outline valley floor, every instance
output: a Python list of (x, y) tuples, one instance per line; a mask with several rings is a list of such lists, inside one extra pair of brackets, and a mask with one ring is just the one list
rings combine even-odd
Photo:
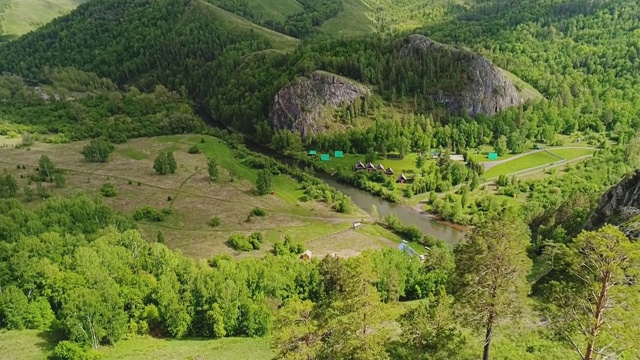
[[(236, 159), (234, 151), (218, 139), (204, 136), (204, 144), (200, 135), (186, 135), (136, 139), (117, 146), (108, 164), (87, 163), (80, 153), (86, 142), (53, 145), (38, 143), (28, 149), (15, 147), (20, 142), (16, 139), (0, 138), (0, 169), (4, 168), (17, 179), (21, 190), (29, 184), (28, 177), (36, 168), (41, 155), (47, 154), (56, 166), (64, 170), (67, 185), (59, 190), (52, 184), (45, 184), (52, 194), (66, 196), (85, 193), (101, 198), (100, 189), (104, 183), (111, 183), (119, 194), (115, 197), (103, 198), (105, 202), (119, 211), (127, 212), (148, 205), (157, 209), (170, 208), (175, 212), (163, 222), (141, 222), (139, 226), (144, 238), (154, 242), (159, 231), (163, 233), (168, 246), (194, 258), (207, 258), (219, 254), (230, 254), (236, 257), (263, 256), (271, 249), (273, 243), (280, 241), (288, 234), (294, 241), (303, 243), (316, 257), (334, 253), (344, 257), (353, 256), (364, 250), (395, 246), (401, 241), (398, 237), (374, 224), (368, 224), (356, 230), (352, 229), (353, 222), (372, 222), (367, 214), (358, 210), (350, 215), (337, 214), (322, 202), (300, 201), (304, 194), (299, 183), (287, 176), (279, 175), (273, 178), (273, 194), (257, 197), (252, 194), (258, 171), (250, 168)], [(261, 250), (249, 252), (235, 252), (224, 243), (234, 233), (248, 233), (260, 230), (265, 236), (265, 244)], [(179, 166), (176, 174), (160, 176), (153, 172), (153, 160), (159, 152), (172, 150)], [(220, 179), (215, 183), (209, 183), (207, 172), (207, 158), (215, 158), (221, 170)], [(257, 207), (267, 210), (267, 217), (253, 217), (247, 222), (248, 214)], [(207, 224), (213, 216), (220, 217), (221, 225), (214, 229)], [(187, 149), (196, 143), (203, 151), (199, 154), (188, 154)], [(36, 199), (31, 205), (42, 201)], [(18, 166), (27, 168), (17, 170)]]

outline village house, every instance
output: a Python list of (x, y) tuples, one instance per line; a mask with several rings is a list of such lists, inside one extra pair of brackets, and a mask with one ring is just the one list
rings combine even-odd
[(354, 165), (354, 171), (366, 170), (366, 166), (360, 161), (357, 161), (359, 162)]
[(386, 170), (385, 174), (386, 172), (386, 175), (394, 175), (394, 172), (392, 168), (390, 167)]
[(377, 170), (376, 169), (375, 165), (373, 163), (369, 162), (366, 166), (366, 170), (370, 172), (373, 171)]
[(300, 259), (305, 260), (311, 260), (312, 256), (312, 252), (310, 250), (306, 250), (300, 257)]
[(377, 171), (385, 171), (385, 166), (384, 168), (383, 164), (380, 163), (376, 168)]
[(407, 178), (404, 174), (400, 174), (397, 180), (397, 183), (406, 183), (407, 179)]

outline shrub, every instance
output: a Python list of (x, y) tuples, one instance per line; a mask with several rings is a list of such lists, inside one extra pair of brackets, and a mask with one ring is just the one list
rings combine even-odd
[(240, 251), (250, 251), (254, 248), (245, 235), (239, 234), (234, 234), (228, 239), (227, 244), (229, 246), (235, 250)]
[(101, 194), (105, 197), (113, 197), (117, 196), (117, 192), (113, 185), (110, 183), (104, 183), (101, 188), (100, 190)]
[(53, 353), (50, 357), (51, 360), (89, 360), (97, 358), (89, 353), (83, 348), (80, 345), (70, 341), (65, 340), (58, 343), (55, 348)]
[(261, 217), (263, 217), (267, 215), (267, 211), (261, 208), (257, 207), (251, 211), (250, 215)]
[(189, 148), (188, 151), (189, 154), (199, 154), (200, 152), (200, 150), (197, 144), (195, 144)]
[(111, 153), (115, 149), (114, 145), (107, 141), (100, 139), (93, 140), (84, 147), (81, 153), (88, 162), (99, 163), (104, 163), (108, 161)]
[(137, 221), (146, 220), (157, 222), (161, 222), (169, 215), (174, 212), (170, 209), (164, 209), (161, 211), (159, 211), (150, 206), (145, 206), (134, 210), (132, 214), (133, 219)]
[(216, 217), (211, 218), (208, 224), (210, 224), (208, 225), (215, 228), (221, 225), (221, 221), (219, 217), (216, 216)]

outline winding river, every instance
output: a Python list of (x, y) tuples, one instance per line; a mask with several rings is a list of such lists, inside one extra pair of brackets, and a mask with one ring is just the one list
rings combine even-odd
[(375, 205), (380, 216), (385, 216), (388, 214), (394, 214), (406, 225), (415, 225), (425, 234), (429, 234), (451, 245), (455, 245), (461, 240), (465, 233), (461, 230), (446, 224), (438, 221), (427, 214), (422, 214), (413, 208), (408, 206), (390, 202), (370, 194), (362, 190), (346, 184), (341, 183), (334, 178), (325, 173), (317, 171), (315, 175), (336, 189), (349, 196), (354, 204), (366, 212), (371, 214), (372, 205)]
[[(374, 196), (362, 190), (346, 184), (341, 183), (327, 173), (320, 171), (315, 171), (315, 176), (320, 178), (333, 187), (350, 197), (354, 204), (367, 213), (371, 214), (372, 205), (375, 205), (380, 216), (385, 216), (388, 214), (393, 214), (397, 216), (401, 222), (407, 225), (415, 225), (425, 234), (431, 235), (453, 246), (459, 242), (463, 237), (465, 232), (459, 229), (438, 221), (427, 214), (421, 213), (411, 207), (390, 202)], [(296, 163), (290, 158), (253, 142), (249, 139), (245, 139), (245, 144), (250, 150), (267, 155), (291, 166), (296, 166)], [(212, 119), (201, 107), (197, 112), (203, 119), (207, 123), (213, 126), (221, 128), (226, 128), (226, 126)]]

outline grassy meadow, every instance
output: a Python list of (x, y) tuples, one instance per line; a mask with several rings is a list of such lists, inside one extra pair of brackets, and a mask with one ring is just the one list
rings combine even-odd
[(344, 10), (335, 17), (324, 22), (321, 27), (322, 31), (329, 34), (343, 36), (359, 36), (374, 33), (376, 30), (376, 26), (373, 20), (373, 8), (363, 0), (343, 0)]
[[(34, 172), (41, 155), (47, 154), (57, 167), (64, 170), (66, 181), (65, 188), (57, 188), (52, 184), (44, 184), (53, 195), (87, 194), (100, 198), (115, 209), (127, 213), (146, 205), (159, 209), (170, 208), (174, 213), (161, 222), (139, 222), (139, 229), (148, 241), (155, 241), (159, 231), (163, 233), (167, 245), (195, 258), (208, 258), (216, 254), (226, 253), (236, 257), (263, 256), (270, 250), (274, 242), (281, 241), (287, 233), (296, 241), (301, 242), (317, 256), (334, 253), (340, 256), (353, 256), (364, 250), (396, 246), (396, 238), (389, 233), (379, 231), (374, 237), (365, 229), (351, 230), (351, 223), (368, 219), (368, 215), (355, 208), (355, 213), (347, 215), (336, 213), (324, 203), (312, 201), (304, 202), (300, 200), (304, 194), (300, 184), (290, 177), (283, 175), (273, 176), (273, 194), (258, 197), (253, 195), (254, 184), (258, 171), (241, 163), (233, 150), (217, 138), (186, 135), (136, 139), (117, 146), (108, 163), (101, 164), (85, 162), (80, 152), (86, 141), (57, 145), (37, 143), (29, 149), (15, 147), (20, 139), (0, 139), (0, 163), (0, 169), (5, 169), (17, 179), (21, 190), (28, 184), (28, 175)], [(230, 235), (237, 233), (260, 231), (266, 236), (262, 249), (249, 252), (236, 252), (225, 244)], [(157, 154), (169, 150), (173, 151), (179, 168), (175, 174), (160, 176), (153, 171), (153, 161)], [(218, 163), (221, 175), (216, 183), (210, 183), (207, 172), (207, 158), (214, 158)], [(112, 184), (118, 193), (116, 197), (103, 198), (99, 189), (106, 183)], [(253, 217), (248, 221), (249, 214), (256, 206), (266, 210), (267, 217)], [(220, 226), (213, 228), (207, 224), (214, 215), (221, 220)], [(196, 143), (203, 152), (190, 155), (187, 150)], [(36, 199), (30, 203), (34, 205), (43, 200)], [(31, 187), (35, 192), (35, 183)]]
[(496, 166), (490, 169), (484, 173), (484, 178), (489, 179), (504, 175), (511, 174), (517, 172), (552, 163), (563, 160), (557, 156), (555, 156), (544, 151), (539, 151), (504, 163)]
[(18, 37), (47, 23), (55, 18), (68, 13), (84, 1), (80, 0), (9, 0), (9, 7), (0, 20), (4, 29), (4, 33), (0, 35), (9, 40)]
[(304, 11), (303, 7), (297, 0), (252, 0), (248, 2), (248, 6), (254, 11), (262, 15), (265, 19), (277, 21), (284, 21), (289, 16)]

